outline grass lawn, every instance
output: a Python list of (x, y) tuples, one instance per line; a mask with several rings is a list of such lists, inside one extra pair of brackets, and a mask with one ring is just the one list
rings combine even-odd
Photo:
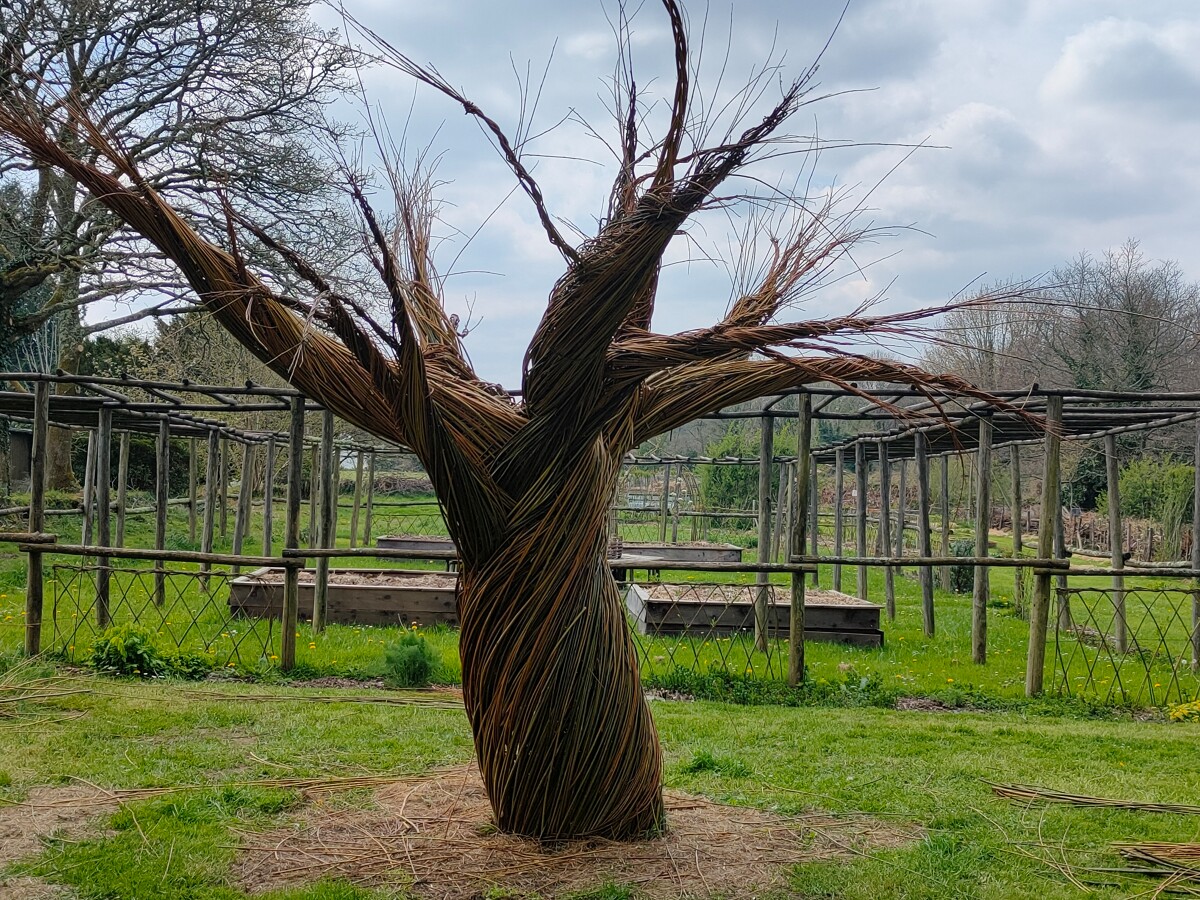
[[(903, 848), (795, 867), (787, 874), (794, 896), (813, 898), (1063, 898), (1083, 895), (1064, 875), (1029, 854), (1104, 867), (1121, 865), (1108, 846), (1118, 840), (1200, 841), (1200, 817), (1064, 807), (1028, 809), (994, 797), (982, 780), (1031, 783), (1072, 792), (1162, 802), (1200, 804), (1200, 725), (1032, 717), (1013, 712), (977, 713), (903, 712), (879, 709), (747, 707), (703, 702), (654, 702), (653, 706), (666, 753), (667, 784), (727, 803), (794, 813), (817, 807), (838, 814), (862, 813), (919, 828), (919, 837)], [(203, 698), (179, 683), (144, 683), (80, 676), (69, 684), (88, 691), (61, 698), (35, 719), (0, 718), (0, 802), (20, 801), (41, 786), (89, 783), (109, 788), (205, 784), (204, 790), (129, 803), (68, 835), (60, 835), (3, 871), (70, 886), (67, 896), (93, 900), (233, 900), (244, 896), (230, 877), (240, 833), (278, 827), (300, 812), (304, 802), (295, 792), (236, 784), (257, 779), (421, 772), (471, 758), (469, 728), (461, 710), (360, 703), (244, 702), (256, 696), (337, 696), (337, 691), (230, 683), (197, 688), (245, 698)], [(272, 900), (364, 900), (398, 893), (323, 881), (307, 888), (266, 895)], [(1143, 889), (1112, 875), (1096, 875), (1095, 897), (1129, 897)], [(597, 885), (596, 898), (637, 896), (632, 886)], [(371, 803), (370, 792), (355, 792), (334, 802), (350, 807)]]
[[(1200, 817), (1064, 807), (1028, 809), (994, 797), (982, 779), (1029, 783), (1070, 792), (1151, 801), (1200, 804), (1200, 725), (1100, 714), (1089, 705), (1056, 701), (1022, 704), (1027, 625), (1012, 612), (1013, 570), (993, 570), (987, 665), (970, 662), (969, 597), (937, 593), (937, 635), (923, 636), (916, 577), (897, 577), (897, 615), (880, 650), (814, 643), (807, 645), (810, 681), (832, 686), (809, 699), (826, 705), (792, 706), (655, 701), (653, 705), (666, 755), (667, 786), (735, 804), (794, 814), (816, 807), (840, 815), (861, 813), (913, 827), (919, 836), (902, 848), (795, 867), (787, 873), (792, 895), (811, 898), (1049, 898), (1081, 896), (1084, 890), (1047, 861), (1106, 869), (1123, 865), (1109, 848), (1116, 840), (1200, 841)], [(418, 773), (471, 759), (471, 736), (462, 710), (366, 703), (246, 702), (265, 697), (346, 696), (338, 691), (273, 683), (269, 656), (277, 631), (245, 642), (245, 657), (218, 643), (217, 667), (268, 678), (259, 684), (121, 681), (66, 672), (77, 692), (53, 701), (48, 712), (0, 703), (0, 809), (52, 787), (89, 784), (118, 788), (203, 784), (205, 789), (129, 803), (6, 864), (5, 874), (67, 886), (64, 896), (92, 900), (234, 900), (245, 897), (231, 875), (241, 834), (285, 826), (308, 802), (292, 791), (241, 784), (260, 779)], [(318, 636), (303, 624), (297, 641), (301, 675), (379, 676), (400, 629), (334, 625)], [(0, 556), (0, 669), (14, 657), (22, 638), (24, 556)], [(263, 895), (270, 900), (364, 900), (397, 892), (320, 880), (306, 887)], [(965, 701), (995, 711), (901, 712), (878, 705), (899, 694), (939, 698), (951, 706)], [(460, 679), (455, 632), (424, 629), (440, 664), (437, 680), (453, 683)], [(1129, 897), (1147, 889), (1114, 873), (1093, 873), (1095, 897)], [(123, 575), (125, 595), (146, 602), (153, 580), (140, 564)], [(643, 640), (646, 676), (669, 679), (661, 641)], [(394, 514), (376, 518), (372, 533), (438, 530)], [(130, 520), (128, 544), (145, 547), (152, 540), (149, 520)], [(170, 546), (188, 549), (185, 514), (172, 511)], [(613, 900), (637, 895), (635, 886), (604, 884), (588, 896)], [(357, 791), (333, 800), (336, 809), (370, 805), (370, 791)], [(869, 598), (882, 602), (883, 572), (870, 571)], [(78, 540), (78, 523), (54, 520), (64, 542)], [(178, 596), (190, 610), (198, 599), (192, 579)], [(663, 572), (663, 580), (712, 580), (698, 573)], [(843, 590), (853, 592), (855, 569), (843, 569)], [(69, 654), (85, 660), (90, 635)], [(401, 564), (357, 559), (345, 563), (383, 567)], [(705, 674), (710, 648), (701, 651), (697, 672)], [(347, 541), (349, 515), (342, 514), (340, 544)], [(761, 676), (766, 658), (745, 657)], [(747, 534), (709, 534), (746, 544)], [(64, 602), (80, 591), (67, 585), (58, 590)], [(821, 567), (821, 586), (831, 586), (829, 567)], [(225, 596), (214, 587), (214, 617)], [(260, 538), (250, 537), (247, 550), (258, 553)], [(860, 696), (852, 688), (867, 681), (873, 686)], [(1064, 682), (1076, 694), (1073, 668)]]

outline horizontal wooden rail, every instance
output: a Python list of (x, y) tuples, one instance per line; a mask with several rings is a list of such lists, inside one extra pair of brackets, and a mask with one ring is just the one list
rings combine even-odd
[(804, 564), (827, 563), (848, 564), (879, 567), (906, 567), (963, 565), (981, 568), (989, 567), (1050, 569), (1055, 574), (1060, 574), (1070, 567), (1070, 560), (996, 557), (881, 557), (823, 556), (818, 558), (808, 557), (800, 559)]
[[(739, 572), (752, 573), (763, 572), (802, 573), (808, 574), (814, 572), (814, 566), (807, 562), (779, 563), (749, 563), (706, 561), (681, 561), (639, 556), (608, 559), (609, 567), (616, 569), (641, 569), (720, 572)], [(431, 551), (369, 548), (325, 548), (313, 549), (299, 548), (283, 550), (284, 556), (289, 559), (322, 558), (337, 558), (341, 557), (457, 561), (457, 553), (450, 551)]]
[(716, 572), (751, 573), (786, 573), (811, 574), (816, 570), (811, 564), (803, 562), (793, 563), (744, 563), (709, 561), (684, 561), (632, 556), (628, 557), (609, 559), (607, 564), (614, 569), (629, 569)]
[(454, 550), (418, 550), (363, 547), (365, 548), (311, 548), (283, 549), (284, 558), (292, 559), (353, 557), (448, 561), (455, 561), (459, 558)]
[(263, 566), (291, 568), (302, 568), (303, 562), (299, 560), (271, 557), (245, 556), (187, 551), (72, 545), (37, 543), (22, 543), (18, 546), (21, 551), (49, 554), (114, 558), (141, 559), (174, 562), (194, 562), (221, 565)]
[(15, 532), (0, 532), (0, 542), (6, 542), (28, 544), (46, 544), (56, 542), (58, 538), (57, 534), (45, 533)]
[[(1200, 570), (1188, 568), (1170, 569), (1115, 569), (1104, 567), (1080, 567), (1066, 569), (1056, 568), (1052, 569), (1040, 568), (1034, 568), (1035, 574), (1067, 575), (1072, 576), (1094, 576), (1099, 577), (1122, 576), (1128, 579), (1165, 577), (1170, 578), (1200, 578)], [(1182, 590), (1196, 591), (1193, 587), (1177, 589)]]

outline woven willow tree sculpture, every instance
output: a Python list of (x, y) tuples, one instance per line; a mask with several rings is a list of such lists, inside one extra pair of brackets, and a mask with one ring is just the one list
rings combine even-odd
[[(660, 141), (644, 141), (632, 86), (621, 136), (622, 161), (606, 219), (595, 236), (573, 247), (559, 232), (532, 177), (495, 123), (436, 74), (389, 50), (393, 64), (454, 99), (490, 129), (566, 264), (526, 354), (519, 402), (477, 378), (446, 311), (430, 256), (429, 198), (420, 179), (399, 187), (395, 227), (374, 215), (361, 188), (352, 186), (376, 267), (391, 301), (390, 317), (381, 323), (297, 255), (231, 211), (227, 250), (204, 238), (147, 185), (112, 140), (67, 101), (51, 108), (11, 72), (0, 96), (0, 134), (40, 165), (60, 167), (182, 269), (203, 304), (237, 339), (303, 392), (368, 432), (409, 446), (427, 468), (461, 558), (459, 601), (464, 698), (480, 766), (499, 829), (548, 840), (584, 836), (633, 837), (663, 825), (660, 750), (617, 589), (606, 561), (606, 514), (614, 497), (622, 455), (645, 440), (722, 407), (816, 381), (884, 380), (983, 397), (962, 381), (838, 350), (837, 337), (895, 328), (921, 314), (777, 324), (777, 317), (863, 234), (847, 219), (801, 210), (754, 284), (713, 327), (671, 335), (651, 332), (662, 255), (691, 215), (720, 201), (714, 192), (778, 137), (780, 126), (805, 103), (814, 67), (790, 87), (762, 120), (706, 149), (689, 105), (689, 55), (683, 17), (676, 0), (663, 0), (674, 33), (676, 84), (667, 131)], [(309, 301), (281, 294), (255, 275), (236, 248), (247, 230), (285, 259), (313, 290)], [(72, 149), (80, 146), (105, 163), (103, 168)]]

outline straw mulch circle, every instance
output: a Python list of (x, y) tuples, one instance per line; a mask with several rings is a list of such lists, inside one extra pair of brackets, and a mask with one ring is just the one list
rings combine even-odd
[(385, 786), (376, 791), (374, 810), (316, 808), (290, 829), (245, 834), (235, 871), (242, 888), (259, 892), (333, 876), (368, 885), (399, 884), (430, 900), (466, 900), (494, 888), (516, 895), (551, 897), (594, 888), (608, 882), (633, 885), (650, 898), (718, 895), (735, 899), (786, 887), (788, 867), (798, 863), (853, 855), (905, 844), (917, 838), (916, 830), (861, 817), (834, 817), (820, 812), (784, 817), (759, 810), (726, 806), (704, 798), (669, 791), (666, 796), (669, 830), (665, 836), (636, 842), (578, 841), (553, 846), (497, 833), (477, 768), (472, 764)]

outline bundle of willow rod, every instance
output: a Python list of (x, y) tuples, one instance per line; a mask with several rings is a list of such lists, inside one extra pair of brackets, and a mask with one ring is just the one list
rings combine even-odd
[(1200, 879), (1200, 843), (1182, 843), (1137, 841), (1139, 842), (1119, 842), (1113, 845), (1114, 849), (1126, 858), (1187, 872), (1191, 878)]
[(985, 780), (995, 794), (1004, 798), (1029, 804), (1063, 804), (1082, 807), (1100, 807), (1155, 812), (1183, 814), (1200, 814), (1200, 806), (1170, 803), (1157, 803), (1076, 795), (1064, 792), (1024, 785), (994, 783)]
[[(627, 120), (620, 136), (621, 166), (599, 233), (574, 247), (559, 232), (536, 183), (497, 124), (432, 69), (422, 67), (359, 27), (377, 58), (445, 94), (488, 129), (565, 265), (525, 356), (521, 402), (477, 376), (459, 338), (458, 322), (446, 312), (433, 259), (434, 179), (427, 171), (392, 173), (395, 221), (382, 223), (355, 182), (350, 193), (364, 224), (367, 248), (392, 305), (378, 320), (325, 273), (231, 208), (223, 248), (200, 234), (151, 187), (120, 147), (138, 145), (136, 135), (105, 135), (73, 98), (47, 96), (45, 83), (18, 71), (0, 88), (0, 138), (38, 165), (60, 168), (178, 266), (208, 310), (235, 338), (297, 388), (355, 426), (411, 448), (428, 472), (462, 561), (459, 606), (464, 700), (483, 777), (500, 829), (547, 839), (634, 836), (663, 825), (662, 758), (617, 590), (605, 561), (606, 521), (623, 455), (644, 441), (721, 408), (824, 380), (854, 390), (858, 380), (890, 381), (926, 392), (1007, 405), (959, 379), (855, 352), (862, 335), (919, 335), (915, 322), (962, 305), (1021, 298), (1020, 289), (900, 315), (868, 316), (862, 308), (826, 321), (780, 320), (873, 230), (860, 224), (861, 206), (844, 211), (836, 197), (813, 210), (802, 196), (779, 201), (797, 217), (772, 237), (770, 258), (748, 280), (722, 320), (711, 327), (670, 335), (650, 331), (664, 253), (693, 215), (721, 202), (721, 186), (779, 139), (785, 123), (808, 103), (816, 66), (806, 69), (762, 119), (706, 148), (703, 116), (690, 107), (694, 92), (685, 16), (678, 0), (663, 0), (672, 27), (676, 84), (666, 132), (660, 139), (641, 134), (640, 98), (630, 89)], [(238, 229), (285, 260), (306, 296), (280, 294), (252, 272)]]
[(33, 675), (36, 663), (22, 662), (11, 667), (0, 675), (0, 718), (12, 718), (32, 711), (45, 712), (47, 702), (71, 696), (90, 693), (90, 689), (73, 686), (71, 679), (58, 677), (38, 677)]

